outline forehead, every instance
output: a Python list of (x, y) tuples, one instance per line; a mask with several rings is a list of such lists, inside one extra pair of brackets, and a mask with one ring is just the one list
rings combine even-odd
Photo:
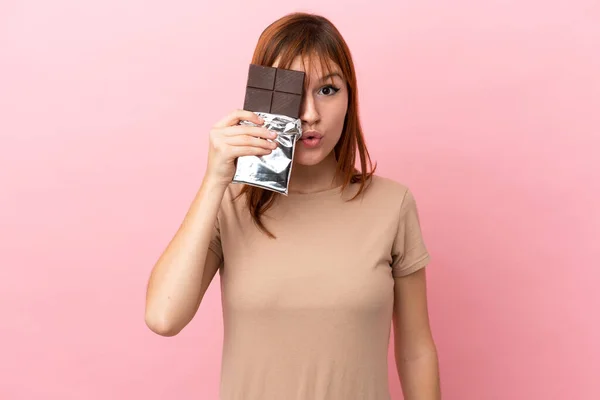
[[(283, 68), (298, 71), (305, 72), (307, 84), (310, 82), (318, 82), (323, 77), (330, 74), (335, 73), (342, 75), (341, 69), (339, 67), (334, 61), (325, 58), (318, 55), (314, 55), (310, 56), (297, 56), (291, 60), (290, 65), (280, 67)], [(281, 59), (277, 58), (272, 66), (275, 67), (279, 67)]]

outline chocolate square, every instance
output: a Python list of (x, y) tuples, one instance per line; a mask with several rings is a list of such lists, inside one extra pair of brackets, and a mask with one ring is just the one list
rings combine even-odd
[(296, 118), (298, 118), (299, 111), (301, 106), (302, 99), (300, 95), (288, 93), (273, 91), (273, 97), (271, 107), (271, 113), (289, 116)]
[(271, 108), (273, 93), (273, 91), (249, 87), (248, 87), (246, 91), (245, 99), (244, 104), (244, 109), (249, 111), (271, 113)]
[(275, 85), (274, 90), (276, 91), (297, 94), (301, 95), (303, 90), (304, 82), (304, 73), (298, 71), (281, 69), (277, 69), (276, 74)]
[(248, 80), (247, 85), (249, 87), (258, 88), (268, 90), (273, 90), (275, 84), (276, 68), (265, 66), (251, 64), (249, 68)]
[(304, 72), (250, 64), (248, 75), (246, 92), (244, 104), (244, 109), (249, 111), (270, 113), (284, 115), (294, 118), (299, 118), (300, 109), (302, 101), (305, 74)]

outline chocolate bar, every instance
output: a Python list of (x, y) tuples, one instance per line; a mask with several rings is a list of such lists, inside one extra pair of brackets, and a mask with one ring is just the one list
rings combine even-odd
[(248, 75), (244, 106), (244, 110), (256, 112), (262, 112), (283, 115), (294, 118), (299, 118), (301, 104), (304, 85), (304, 72), (250, 64)]

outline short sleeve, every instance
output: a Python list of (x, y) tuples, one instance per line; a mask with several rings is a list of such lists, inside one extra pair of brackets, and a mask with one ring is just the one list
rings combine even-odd
[(209, 250), (213, 251), (217, 255), (222, 262), (223, 259), (223, 254), (221, 241), (220, 228), (219, 218), (217, 217), (215, 221), (209, 246)]
[(407, 190), (402, 201), (397, 232), (392, 249), (392, 276), (396, 278), (408, 275), (424, 267), (428, 264), (430, 257), (424, 242), (422, 235), (417, 207), (415, 199), (411, 191)]

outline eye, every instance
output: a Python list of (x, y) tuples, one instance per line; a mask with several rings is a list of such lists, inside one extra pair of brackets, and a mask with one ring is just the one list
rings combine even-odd
[(328, 85), (323, 87), (319, 90), (319, 94), (321, 94), (325, 96), (331, 96), (338, 92), (340, 89), (332, 85)]

